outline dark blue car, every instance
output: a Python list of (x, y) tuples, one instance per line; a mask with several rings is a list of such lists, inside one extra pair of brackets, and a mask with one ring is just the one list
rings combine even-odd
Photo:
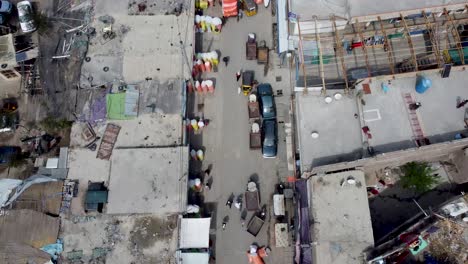
[(270, 84), (266, 83), (267, 84), (260, 84), (257, 89), (257, 91), (259, 98), (259, 102), (262, 114), (263, 119), (275, 119), (276, 117), (276, 111), (273, 96), (273, 92), (272, 88)]
[(263, 139), (262, 140), (262, 149), (263, 157), (266, 158), (275, 158), (277, 154), (277, 127), (276, 120), (274, 119), (272, 120), (265, 120), (263, 121), (262, 130)]

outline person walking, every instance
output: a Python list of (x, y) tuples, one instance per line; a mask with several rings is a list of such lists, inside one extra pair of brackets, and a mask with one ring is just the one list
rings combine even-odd
[(222, 59), (225, 64), (226, 68), (228, 65), (228, 61), (229, 63), (230, 57), (228, 56), (224, 56), (226, 57), (222, 57), (224, 58)]
[(467, 102), (468, 104), (468, 100), (466, 99), (461, 101), (457, 104), (457, 106), (455, 107), (459, 108), (463, 107)]
[(239, 80), (241, 76), (241, 71), (237, 71), (239, 72), (236, 72), (236, 81), (240, 81)]
[(419, 102), (414, 102), (416, 103), (412, 103), (409, 105), (409, 109), (412, 110), (416, 110), (423, 105)]

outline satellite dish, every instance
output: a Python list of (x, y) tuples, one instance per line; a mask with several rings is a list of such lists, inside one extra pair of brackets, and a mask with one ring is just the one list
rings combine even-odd
[(314, 140), (315, 139), (319, 138), (319, 133), (317, 131), (313, 131), (311, 134), (311, 136)]
[(328, 104), (332, 102), (332, 97), (328, 96), (326, 96), (324, 100), (326, 101), (324, 102)]
[(337, 100), (341, 100), (342, 98), (342, 94), (340, 93), (335, 93), (334, 97), (336, 101)]
[(354, 177), (350, 176), (349, 176), (346, 181), (347, 181), (347, 183), (351, 185), (355, 185), (356, 183), (356, 181)]

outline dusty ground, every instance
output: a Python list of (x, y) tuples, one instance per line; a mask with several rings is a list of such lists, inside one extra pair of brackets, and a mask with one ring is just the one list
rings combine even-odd
[(177, 248), (177, 216), (170, 216), (163, 218), (142, 215), (138, 216), (115, 216), (105, 215), (89, 216), (73, 216), (68, 219), (62, 219), (62, 228), (60, 237), (64, 242), (64, 246), (63, 263), (74, 263), (67, 259), (67, 252), (83, 250), (83, 256), (81, 260), (85, 263), (95, 263), (99, 259), (104, 263), (103, 257), (98, 258), (95, 254), (93, 258), (93, 249), (102, 248), (106, 254), (105, 263), (174, 263), (174, 255)]
[(467, 263), (468, 259), (468, 229), (456, 223), (446, 220), (438, 223), (437, 226), (440, 230), (434, 234), (429, 237), (429, 247), (427, 251), (435, 258), (444, 263), (463, 264)]

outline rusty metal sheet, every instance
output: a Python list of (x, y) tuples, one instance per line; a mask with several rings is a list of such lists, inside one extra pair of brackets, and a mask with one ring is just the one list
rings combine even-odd
[(107, 160), (109, 160), (112, 154), (113, 149), (121, 128), (121, 127), (115, 124), (109, 123), (107, 126), (105, 131), (97, 154), (97, 158)]

